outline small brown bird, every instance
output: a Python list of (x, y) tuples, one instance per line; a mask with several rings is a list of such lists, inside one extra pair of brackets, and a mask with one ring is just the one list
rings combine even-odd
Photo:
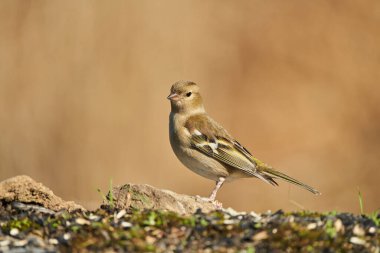
[(279, 178), (303, 188), (315, 194), (320, 194), (317, 190), (299, 181), (273, 169), (273, 168), (253, 157), (250, 152), (237, 141), (221, 126), (210, 117), (206, 112), (204, 108), (202, 98), (199, 92), (199, 88), (196, 83), (188, 81), (179, 81), (172, 85), (170, 94), (167, 98), (171, 101), (171, 110), (169, 120), (169, 128), (170, 142), (173, 150), (178, 159), (188, 168), (194, 172), (204, 177), (212, 180), (216, 182), (216, 186), (207, 200), (214, 202), (216, 197), (217, 192), (225, 181), (231, 181), (239, 178), (256, 177), (271, 185), (278, 186), (275, 179)]

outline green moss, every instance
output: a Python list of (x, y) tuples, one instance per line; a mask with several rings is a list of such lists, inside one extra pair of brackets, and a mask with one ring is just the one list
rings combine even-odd
[(75, 233), (79, 231), (81, 227), (82, 226), (74, 225), (70, 227), (70, 230), (74, 232)]
[(256, 251), (254, 247), (252, 246), (251, 246), (246, 249), (238, 252), (243, 253), (255, 253)]
[(331, 238), (335, 238), (337, 234), (337, 233), (332, 220), (327, 220), (326, 224), (325, 225), (325, 231), (327, 235)]
[(150, 211), (152, 212), (149, 212), (146, 218), (147, 219), (143, 221), (143, 223), (144, 225), (153, 226), (157, 225), (158, 226), (162, 225), (162, 218), (161, 220), (157, 214), (158, 213), (154, 211)]
[(148, 252), (155, 252), (156, 251), (156, 247), (152, 244), (147, 244), (145, 248), (145, 251)]
[(39, 225), (28, 218), (26, 217), (25, 217), (21, 219), (13, 219), (4, 224), (3, 224), (1, 228), (3, 232), (10, 233), (8, 232), (12, 229), (18, 229), (18, 230), (23, 232), (24, 231), (35, 229), (37, 229), (40, 227)]
[(379, 227), (380, 225), (380, 216), (379, 211), (375, 211), (367, 215), (366, 216), (372, 220), (375, 224), (375, 225)]
[(195, 227), (196, 224), (196, 220), (194, 216), (189, 216), (189, 217), (182, 219), (181, 225), (187, 226), (192, 228)]

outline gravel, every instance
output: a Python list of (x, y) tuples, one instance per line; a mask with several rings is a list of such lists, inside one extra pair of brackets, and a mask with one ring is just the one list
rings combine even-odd
[(263, 214), (239, 212), (229, 209), (205, 214), (198, 210), (192, 215), (179, 215), (172, 212), (147, 210), (116, 210), (105, 207), (92, 211), (78, 211), (70, 212), (63, 210), (57, 212), (37, 206), (14, 202), (10, 203), (0, 202), (0, 252), (46, 252), (69, 251), (150, 252), (242, 252), (250, 253), (261, 252), (380, 252), (380, 239), (379, 230), (380, 216), (376, 213), (369, 215), (356, 215), (349, 213), (319, 213), (306, 211), (287, 213), (280, 210), (274, 213), (268, 212)]

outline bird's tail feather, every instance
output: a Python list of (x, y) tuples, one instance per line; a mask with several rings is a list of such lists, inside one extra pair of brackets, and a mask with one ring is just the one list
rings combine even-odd
[(317, 190), (312, 187), (301, 182), (293, 178), (271, 168), (265, 167), (266, 168), (261, 168), (260, 172), (265, 175), (265, 178), (268, 177), (280, 178), (281, 179), (288, 182), (303, 188), (311, 192), (316, 195), (320, 195), (321, 193)]

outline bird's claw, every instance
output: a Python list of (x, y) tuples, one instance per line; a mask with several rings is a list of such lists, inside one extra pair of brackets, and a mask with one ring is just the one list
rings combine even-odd
[(196, 195), (196, 198), (202, 201), (212, 203), (215, 207), (215, 208), (219, 210), (222, 209), (222, 203), (214, 199), (207, 197), (202, 197), (198, 195)]

